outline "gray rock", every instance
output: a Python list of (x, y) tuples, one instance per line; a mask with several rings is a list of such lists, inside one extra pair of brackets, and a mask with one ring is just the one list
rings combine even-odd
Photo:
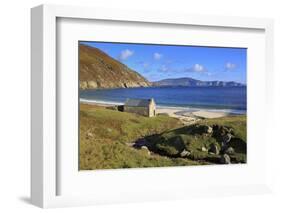
[(224, 154), (221, 156), (220, 162), (223, 164), (231, 164), (231, 160), (229, 156), (230, 155)]
[(201, 149), (201, 151), (206, 152), (209, 150), (207, 148), (203, 146)]
[(146, 151), (149, 156), (150, 154), (150, 152), (147, 146), (141, 146), (141, 150), (142, 150)]
[(222, 143), (225, 144), (229, 143), (232, 137), (233, 136), (229, 133), (228, 133), (222, 137), (222, 141), (223, 139)]
[(229, 147), (223, 152), (226, 154), (231, 155), (235, 153), (235, 151), (233, 147)]
[(149, 150), (147, 146), (141, 146), (141, 149), (144, 150)]
[(209, 152), (214, 154), (218, 155), (220, 151), (218, 145), (214, 143), (213, 142), (210, 146)]
[(207, 126), (206, 128), (206, 132), (209, 134), (211, 134), (213, 132), (213, 128), (211, 126)]
[(89, 81), (87, 82), (88, 86), (87, 88), (97, 88), (98, 86), (97, 82), (95, 81)]
[(191, 153), (188, 151), (184, 149), (180, 154), (181, 157), (186, 157), (190, 155)]

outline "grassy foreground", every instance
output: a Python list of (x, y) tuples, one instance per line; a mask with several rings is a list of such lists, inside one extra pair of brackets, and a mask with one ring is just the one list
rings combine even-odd
[[(215, 137), (204, 133), (195, 131), (198, 127), (191, 126), (187, 127), (182, 125), (177, 119), (166, 116), (160, 116), (149, 118), (130, 113), (121, 112), (103, 107), (84, 104), (80, 104), (80, 163), (80, 170), (105, 169), (126, 168), (155, 167), (194, 165), (211, 164), (218, 162), (220, 155), (217, 153), (209, 153), (202, 149), (203, 145), (207, 150), (215, 143), (220, 150), (222, 148)], [(242, 163), (246, 161), (246, 150), (245, 145), (240, 143), (246, 141), (246, 116), (229, 117), (218, 119), (210, 119), (201, 121), (199, 125), (225, 125), (235, 131), (235, 137), (243, 139), (239, 142), (232, 145), (236, 151), (231, 157), (234, 161)], [(148, 149), (139, 148), (135, 148), (136, 142), (141, 139), (144, 140)], [(180, 156), (183, 150), (187, 150), (191, 154), (186, 157)]]

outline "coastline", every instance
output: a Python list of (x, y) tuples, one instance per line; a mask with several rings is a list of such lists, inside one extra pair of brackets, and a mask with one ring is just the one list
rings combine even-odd
[[(157, 114), (160, 115), (168, 115), (168, 116), (176, 118), (182, 121), (182, 123), (186, 125), (194, 123), (202, 119), (218, 118), (233, 115), (240, 115), (245, 114), (238, 111), (226, 109), (209, 109), (197, 108), (179, 107), (161, 106), (157, 106)], [(117, 102), (100, 101), (94, 100), (80, 99), (80, 103), (101, 106), (105, 107), (112, 106), (121, 105), (125, 103)]]

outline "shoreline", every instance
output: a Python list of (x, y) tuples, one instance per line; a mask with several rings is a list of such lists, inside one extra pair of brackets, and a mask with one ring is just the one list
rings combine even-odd
[[(196, 108), (180, 107), (158, 106), (157, 107), (157, 111), (156, 109), (158, 115), (162, 114), (164, 115), (165, 114), (171, 117), (177, 118), (177, 119), (181, 120), (183, 124), (188, 125), (188, 124), (192, 124), (202, 119), (216, 118), (225, 117), (231, 115), (242, 115), (246, 113), (235, 113), (235, 111), (225, 109), (219, 110), (221, 109), (210, 109)], [(107, 107), (108, 106), (113, 106), (125, 104), (123, 103), (113, 102), (101, 101), (82, 99), (80, 99), (80, 103)]]

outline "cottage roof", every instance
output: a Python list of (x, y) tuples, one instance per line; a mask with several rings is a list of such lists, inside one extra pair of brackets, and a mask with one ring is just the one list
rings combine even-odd
[(132, 106), (145, 107), (149, 106), (149, 105), (152, 101), (154, 99), (130, 99), (130, 98), (126, 100), (125, 105), (126, 106)]

